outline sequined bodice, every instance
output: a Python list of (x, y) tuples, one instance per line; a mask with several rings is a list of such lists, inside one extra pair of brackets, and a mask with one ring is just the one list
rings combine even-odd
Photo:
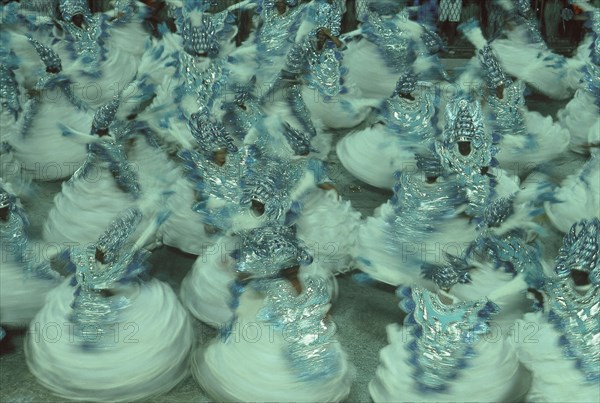
[(398, 294), (400, 298), (404, 298), (401, 302), (401, 308), (408, 313), (404, 325), (412, 336), (412, 341), (403, 345), (410, 355), (409, 364), (412, 368), (412, 373), (418, 389), (425, 392), (443, 392), (451, 387), (452, 380), (456, 379), (469, 363), (475, 354), (474, 345), (479, 342), (489, 329), (488, 321), (491, 315), (497, 312), (497, 307), (492, 303), (486, 300), (480, 300), (457, 303), (450, 305), (443, 304), (438, 295), (417, 287), (399, 289)]

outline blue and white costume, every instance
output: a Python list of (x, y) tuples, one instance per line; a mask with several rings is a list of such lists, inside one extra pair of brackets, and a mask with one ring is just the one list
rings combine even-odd
[(400, 307), (407, 313), (403, 326), (392, 324), (388, 326), (387, 331), (389, 344), (380, 351), (380, 363), (374, 379), (369, 383), (369, 391), (374, 402), (399, 401), (431, 401), (450, 402), (462, 399), (466, 396), (475, 401), (487, 402), (519, 400), (524, 397), (529, 386), (530, 376), (520, 364), (515, 349), (503, 338), (498, 336), (489, 322), (498, 311), (498, 306), (486, 299), (461, 301), (442, 292), (437, 294), (415, 286), (399, 289), (397, 293), (401, 300)]
[(539, 112), (527, 110), (524, 97), (525, 83), (521, 81), (514, 81), (508, 77), (498, 60), (496, 53), (493, 49), (494, 42), (488, 44), (482, 34), (477, 22), (473, 20), (458, 27), (464, 34), (478, 49), (478, 57), (481, 70), (474, 78), (468, 74), (472, 81), (464, 85), (475, 86), (479, 83), (483, 84), (481, 88), (486, 104), (487, 123), (494, 135), (499, 137), (499, 150), (497, 156), (500, 167), (523, 176), (538, 165), (550, 161), (565, 152), (569, 144), (571, 134), (549, 116), (543, 116)]
[(34, 87), (34, 94), (23, 104), (17, 131), (8, 140), (15, 157), (21, 164), (24, 174), (32, 174), (35, 180), (50, 181), (68, 178), (86, 158), (86, 144), (92, 137), (86, 136), (95, 113), (90, 105), (79, 96), (74, 84), (64, 72), (62, 60), (53, 49), (31, 38), (28, 45), (36, 50), (45, 67), (45, 71), (40, 77)]
[[(200, 348), (193, 357), (193, 374), (205, 391), (215, 400), (256, 401), (341, 401), (349, 394), (353, 372), (340, 345), (335, 339), (335, 326), (326, 316), (330, 306), (330, 297), (327, 283), (320, 278), (297, 279), (290, 269), (300, 266), (300, 270), (311, 262), (310, 256), (294, 237), (289, 227), (267, 226), (249, 232), (244, 235), (236, 257), (236, 270), (239, 278), (231, 286), (232, 296), (231, 306), (235, 313), (229, 324), (222, 329), (220, 337), (204, 348)], [(250, 326), (255, 328), (252, 333), (247, 331)]]
[(554, 226), (554, 227), (566, 234), (570, 229), (573, 223), (585, 219), (591, 219), (600, 217), (600, 153), (595, 149), (591, 156), (581, 169), (565, 178), (559, 186), (557, 186), (553, 193), (553, 200), (546, 201), (544, 204), (546, 214)]
[(370, 126), (361, 130), (350, 133), (338, 142), (336, 146), (337, 155), (344, 166), (353, 176), (373, 186), (385, 188), (392, 188), (394, 181), (394, 173), (399, 170), (409, 170), (417, 165), (416, 154), (424, 152), (435, 135), (436, 115), (436, 107), (438, 103), (433, 90), (425, 83), (416, 81), (415, 75), (409, 72), (398, 78), (396, 89), (390, 98), (382, 103)]
[(98, 110), (92, 123), (87, 158), (83, 164), (76, 170), (68, 181), (63, 182), (61, 192), (57, 194), (43, 229), (43, 237), (45, 241), (65, 245), (70, 242), (93, 242), (103, 231), (106, 227), (123, 209), (136, 206), (144, 212), (146, 220), (158, 210), (162, 189), (144, 186), (150, 181), (145, 175), (151, 176), (153, 172), (149, 172), (128, 160), (127, 147), (135, 128), (132, 123), (126, 124), (115, 120), (116, 111), (119, 106), (119, 97), (115, 99)]
[(513, 194), (518, 188), (502, 171), (493, 168), (495, 149), (492, 138), (485, 133), (479, 103), (463, 98), (458, 98), (447, 105), (444, 131), (432, 144), (430, 153), (419, 156), (418, 171), (414, 172), (397, 171), (393, 197), (362, 224), (359, 232), (355, 254), (359, 268), (377, 280), (394, 285), (420, 283), (431, 286), (430, 280), (421, 278), (421, 266), (426, 263), (443, 265), (449, 254), (460, 255), (477, 236), (477, 227), (473, 219), (482, 218), (486, 205), (496, 197)]
[[(556, 259), (555, 273), (548, 277), (543, 291), (544, 297), (543, 310), (528, 314), (515, 325), (515, 332), (509, 339), (513, 341), (520, 360), (533, 373), (533, 381), (526, 401), (565, 401), (582, 402), (597, 401), (600, 397), (598, 386), (600, 363), (599, 351), (600, 325), (599, 316), (600, 292), (600, 263), (598, 251), (600, 244), (600, 221), (595, 218), (575, 223), (568, 232)], [(517, 329), (526, 330), (517, 333)]]
[[(76, 400), (115, 401), (127, 401), (148, 398), (168, 391), (187, 376), (189, 355), (194, 343), (194, 333), (189, 317), (168, 285), (156, 280), (143, 279), (146, 270), (145, 263), (149, 253), (141, 249), (150, 233), (146, 232), (133, 245), (129, 244), (142, 219), (142, 212), (130, 208), (120, 215), (97, 240), (70, 250), (70, 259), (74, 275), (53, 291), (32, 325), (26, 341), (26, 353), (28, 366), (39, 382), (60, 397)], [(40, 330), (52, 325), (58, 325), (62, 335), (56, 340), (40, 337)]]
[(29, 222), (18, 199), (12, 193), (8, 184), (0, 182), (0, 236), (2, 247), (0, 251), (0, 324), (12, 327), (26, 327), (44, 305), (47, 293), (59, 284), (60, 276), (51, 270), (50, 264), (39, 251), (44, 249), (39, 241), (30, 240), (27, 233)]

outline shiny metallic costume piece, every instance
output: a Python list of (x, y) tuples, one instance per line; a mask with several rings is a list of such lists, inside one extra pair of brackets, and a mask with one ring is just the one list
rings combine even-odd
[(417, 77), (411, 70), (401, 74), (397, 81), (395, 89), (392, 97), (403, 94), (406, 95), (411, 94), (416, 88)]
[(104, 162), (108, 163), (108, 167), (114, 177), (119, 188), (128, 193), (136, 199), (140, 196), (141, 192), (137, 173), (131, 164), (128, 162), (126, 153), (123, 144), (114, 139), (110, 138), (104, 138), (100, 141), (91, 143), (88, 147), (88, 156), (82, 167), (76, 170), (70, 181), (86, 178), (93, 166)]
[(183, 8), (171, 8), (170, 13), (175, 19), (179, 32), (182, 37), (184, 50), (191, 56), (203, 56), (213, 58), (219, 56), (220, 46), (219, 41), (221, 37), (233, 29), (231, 26), (234, 21), (232, 14), (227, 10), (214, 14), (206, 12), (212, 6), (211, 2), (192, 0), (183, 2)]
[(289, 123), (285, 122), (284, 124), (283, 133), (288, 143), (296, 155), (301, 155), (299, 156), (307, 155), (314, 150), (311, 145), (312, 136), (303, 131), (298, 130), (291, 126)]
[[(242, 148), (236, 153), (228, 155), (224, 166), (218, 166), (194, 151), (184, 150), (178, 154), (184, 162), (188, 177), (195, 185), (195, 189), (201, 197), (201, 201), (193, 206), (194, 210), (203, 216), (204, 222), (224, 230), (229, 230), (236, 215), (250, 210), (254, 201), (264, 204), (264, 213), (260, 220), (266, 223), (284, 223), (290, 220), (290, 213), (297, 213), (301, 207), (291, 197), (291, 193), (306, 173), (314, 174), (314, 184), (331, 183), (322, 162), (313, 159), (287, 160), (274, 157), (261, 155), (259, 147), (251, 146)], [(210, 209), (207, 203), (211, 197), (225, 201), (225, 204)]]
[(535, 288), (542, 288), (544, 281), (543, 267), (540, 262), (541, 256), (539, 245), (526, 242), (527, 232), (520, 229), (515, 229), (499, 235), (493, 232), (494, 228), (498, 227), (514, 213), (513, 196), (495, 200), (486, 208), (481, 221), (478, 226), (479, 235), (469, 246), (461, 256), (446, 255), (447, 264), (442, 265), (428, 264), (422, 265), (422, 273), (424, 277), (430, 279), (443, 289), (447, 290), (457, 283), (470, 283), (469, 271), (475, 267), (478, 262), (490, 261), (497, 270), (502, 270), (513, 275), (522, 274), (529, 285)]
[(51, 69), (58, 73), (58, 72), (62, 71), (62, 67), (61, 60), (58, 54), (51, 48), (47, 46), (42, 44), (36, 40), (28, 36), (29, 41), (35, 49), (47, 69)]
[(320, 52), (314, 47), (310, 47), (307, 57), (309, 67), (308, 72), (308, 86), (309, 88), (318, 90), (321, 95), (325, 97), (333, 97), (339, 94), (342, 90), (342, 78), (345, 73), (345, 69), (341, 67), (340, 60), (342, 56), (332, 41), (327, 41)]
[(23, 211), (17, 207), (16, 197), (0, 186), (0, 209), (8, 208), (8, 221), (0, 221), (0, 238), (2, 242), (2, 253), (8, 252), (4, 259), (20, 263), (27, 263), (27, 250), (29, 242), (26, 233), (26, 229), (29, 223)]
[(98, 134), (98, 130), (107, 130), (106, 135), (102, 136), (98, 140), (91, 142), (88, 146), (88, 153), (87, 158), (83, 165), (74, 172), (68, 183), (72, 184), (77, 180), (85, 180), (90, 173), (93, 167), (103, 163), (107, 163), (108, 167), (116, 182), (118, 187), (132, 196), (137, 199), (141, 193), (137, 172), (127, 159), (127, 155), (123, 144), (132, 132), (133, 126), (114, 120), (119, 100), (115, 98), (100, 108), (99, 108), (94, 117), (93, 124), (93, 135)]
[(436, 265), (427, 263), (423, 264), (421, 268), (423, 277), (431, 280), (443, 290), (449, 290), (454, 284), (463, 284), (472, 282), (469, 272), (472, 268), (469, 263), (468, 260), (461, 256), (446, 255), (444, 259), (448, 262), (443, 265)]
[[(437, 221), (454, 214), (456, 207), (464, 202), (464, 198), (460, 193), (460, 186), (454, 181), (439, 181), (433, 184), (426, 184), (418, 178), (399, 172), (396, 177), (397, 181), (393, 189), (394, 193), (390, 201), (394, 208), (395, 215), (386, 218), (389, 225), (383, 227), (386, 234), (384, 243), (382, 247), (392, 256), (396, 255), (400, 258), (405, 251), (401, 248), (407, 241), (415, 244), (425, 240), (428, 235), (436, 232), (436, 225)], [(415, 259), (419, 259), (418, 255), (414, 257)]]
[[(141, 215), (139, 211), (130, 209), (111, 223), (108, 229), (100, 238), (98, 243), (83, 247), (73, 248), (71, 252), (71, 260), (75, 266), (75, 284), (76, 288), (74, 301), (72, 305), (73, 311), (69, 321), (76, 326), (75, 334), (83, 349), (110, 347), (119, 341), (109, 337), (114, 331), (113, 327), (118, 321), (119, 311), (127, 307), (131, 303), (126, 296), (110, 296), (105, 294), (106, 290), (116, 287), (118, 283), (133, 281), (144, 271), (143, 262), (148, 256), (150, 252), (131, 252), (124, 247), (127, 240), (135, 231), (140, 221)], [(105, 256), (105, 263), (98, 262), (96, 258), (96, 248), (104, 248), (109, 254)]]
[(486, 45), (483, 49), (479, 50), (478, 54), (481, 67), (484, 68), (486, 83), (491, 90), (502, 85), (507, 87), (510, 83), (510, 82), (503, 69), (500, 65), (496, 56), (495, 55), (493, 50), (490, 45)]
[(498, 227), (514, 213), (514, 197), (507, 197), (494, 200), (486, 209), (483, 218), (478, 227), (481, 232), (467, 252), (472, 259), (489, 257), (496, 267), (502, 269), (515, 275), (519, 273), (523, 274), (526, 281), (530, 286), (538, 289), (543, 287), (544, 279), (543, 268), (541, 264), (541, 251), (538, 244), (525, 242), (528, 236), (526, 231), (521, 229), (515, 229), (498, 236), (493, 232), (494, 228)]
[(241, 232), (241, 244), (239, 249), (235, 254), (236, 260), (236, 271), (247, 275), (253, 278), (270, 277), (277, 274), (282, 270), (305, 264), (311, 264), (312, 258), (307, 249), (297, 238), (293, 227), (280, 225), (268, 225), (247, 231)]
[(596, 66), (600, 66), (600, 9), (594, 9), (590, 14), (590, 27), (593, 33), (593, 41), (590, 47), (590, 52), (591, 60)]
[(494, 119), (494, 132), (498, 135), (502, 136), (509, 135), (528, 135), (525, 120), (525, 105), (524, 92), (526, 87), (525, 83), (521, 81), (511, 82), (504, 88), (504, 96), (500, 100), (493, 91), (488, 91), (486, 99), (489, 106), (493, 113)]
[[(199, 202), (192, 206), (193, 210), (202, 215), (204, 222), (222, 230), (228, 230), (232, 224), (231, 220), (238, 213), (247, 210), (247, 206), (241, 206), (242, 192), (241, 180), (246, 177), (251, 165), (255, 163), (257, 157), (255, 147), (242, 147), (236, 153), (228, 154), (224, 166), (218, 166), (203, 155), (191, 150), (183, 150), (178, 155), (183, 161), (188, 178), (194, 185), (196, 191), (200, 197)], [(211, 197), (224, 201), (226, 205), (213, 208), (207, 207), (207, 202)]]
[(331, 34), (337, 37), (340, 35), (341, 25), (343, 10), (342, 11), (343, 4), (338, 0), (333, 0), (331, 5), (328, 0), (314, 0), (314, 13), (313, 18), (316, 26), (320, 27), (324, 27), (330, 30)]
[(303, 285), (303, 292), (298, 295), (296, 291), (287, 280), (277, 279), (259, 284), (265, 288), (266, 296), (265, 306), (258, 312), (257, 319), (273, 324), (275, 331), (284, 333), (286, 341), (284, 353), (290, 363), (292, 370), (297, 374), (299, 381), (324, 380), (339, 373), (342, 360), (340, 351), (334, 338), (336, 331), (335, 324), (327, 320), (326, 316), (330, 307), (330, 297), (326, 282), (319, 278), (309, 278)]
[(29, 222), (25, 213), (18, 205), (16, 197), (1, 186), (0, 187), (0, 209), (8, 209), (8, 217), (7, 221), (0, 220), (0, 240), (3, 257), (3, 262), (14, 262), (23, 266), (24, 273), (24, 277), (33, 276), (46, 279), (54, 279), (59, 276), (52, 271), (49, 263), (45, 261), (39, 263), (35, 261), (35, 256), (30, 255), (29, 244), (29, 239), (27, 233)]
[[(385, 120), (386, 125), (388, 126), (401, 137), (413, 139), (414, 142), (430, 142), (434, 139), (435, 133), (435, 129), (433, 125), (433, 119), (436, 112), (434, 96), (428, 88), (415, 83), (414, 89), (403, 94), (411, 94), (415, 100), (410, 100), (397, 95), (398, 87), (392, 97), (386, 100), (383, 106), (382, 114)], [(408, 91), (413, 85), (401, 84), (403, 88), (401, 91)]]
[(297, 6), (288, 2), (288, 8), (284, 14), (279, 15), (275, 7), (275, 0), (264, 0), (261, 9), (262, 24), (258, 28), (256, 37), (259, 61), (260, 64), (271, 64), (276, 61), (279, 57), (284, 57), (287, 46), (289, 46), (289, 38), (291, 34), (297, 27), (301, 13), (304, 9), (304, 6)]
[(256, 78), (254, 76), (247, 85), (236, 86), (234, 98), (231, 102), (224, 102), (220, 108), (226, 111), (222, 120), (233, 129), (233, 135), (239, 139), (243, 139), (248, 132), (258, 121), (264, 117), (264, 113), (257, 97), (254, 95)]
[(194, 113), (191, 117), (188, 123), (194, 138), (205, 155), (209, 158), (218, 150), (225, 150), (229, 153), (234, 153), (238, 151), (238, 149), (234, 144), (234, 140), (230, 137), (221, 123), (210, 118), (207, 114), (199, 113)]
[[(563, 245), (556, 260), (556, 276), (548, 280), (545, 290), (548, 296), (547, 301), (549, 310), (548, 319), (554, 324), (557, 331), (562, 335), (559, 341), (562, 346), (566, 358), (574, 361), (573, 365), (581, 371), (586, 381), (592, 384), (597, 384), (600, 380), (600, 255), (599, 251), (600, 239), (600, 221), (595, 218), (574, 224), (569, 232), (564, 238)], [(583, 289), (575, 285), (571, 277), (571, 270), (577, 270), (587, 274), (590, 284)]]
[(287, 100), (295, 116), (301, 124), (304, 131), (305, 135), (312, 137), (316, 137), (317, 132), (312, 120), (310, 111), (307, 106), (302, 96), (300, 85), (292, 85), (287, 92)]
[[(481, 216), (491, 195), (490, 180), (487, 176), (480, 173), (481, 168), (490, 166), (496, 150), (493, 146), (492, 138), (484, 133), (483, 119), (480, 104), (476, 101), (469, 101), (464, 98), (460, 98), (446, 105), (446, 124), (442, 135), (435, 143), (435, 150), (441, 160), (441, 165), (445, 171), (454, 173), (459, 184), (464, 187), (469, 203), (467, 213), (472, 216)], [(463, 153), (460, 148), (461, 144), (468, 145), (468, 149)]]
[(106, 104), (100, 107), (95, 114), (92, 123), (91, 135), (97, 134), (100, 130), (108, 130), (108, 129), (114, 120), (118, 109), (120, 104), (120, 100), (119, 97), (115, 97)]
[(515, 14), (513, 18), (518, 25), (524, 25), (526, 29), (531, 44), (537, 44), (541, 48), (547, 49), (547, 46), (542, 36), (537, 19), (534, 15), (527, 0), (518, 0), (516, 6)]
[[(30, 98), (23, 120), (23, 124), (21, 127), (21, 135), (27, 135), (39, 108), (39, 105), (44, 99), (43, 95), (49, 90), (58, 89), (72, 105), (76, 108), (84, 110), (88, 110), (89, 106), (80, 98), (74, 93), (72, 84), (68, 77), (62, 74), (62, 63), (60, 57), (53, 49), (30, 38), (29, 39), (46, 67), (46, 71), (37, 81), (34, 88), (36, 90)], [(62, 129), (62, 123), (57, 124)]]
[(104, 40), (106, 33), (106, 16), (100, 14), (92, 15), (89, 11), (83, 13), (85, 23), (81, 28), (76, 25), (69, 18), (65, 18), (63, 13), (63, 21), (58, 21), (59, 25), (67, 34), (68, 48), (71, 52), (73, 58), (82, 61), (82, 72), (93, 77), (98, 77), (101, 73), (99, 67), (106, 58)]
[(88, 21), (91, 19), (92, 15), (91, 11), (89, 8), (87, 0), (59, 0), (59, 9), (62, 15), (63, 21), (71, 21), (72, 18), (77, 15), (83, 15), (85, 20)]
[[(397, 73), (407, 70), (412, 64), (414, 60), (414, 53), (410, 51), (412, 46), (412, 33), (401, 31), (393, 20), (385, 19), (364, 7), (364, 13), (358, 17), (362, 22), (363, 35), (372, 43), (377, 46), (388, 67)], [(404, 11), (395, 18), (408, 18), (407, 11)]]
[(460, 376), (462, 371), (468, 366), (475, 353), (473, 346), (488, 332), (490, 317), (499, 310), (494, 304), (486, 300), (481, 300), (458, 303), (450, 305), (443, 304), (438, 295), (418, 287), (398, 289), (398, 295), (402, 299), (400, 306), (408, 315), (405, 319), (404, 325), (409, 328), (412, 337), (410, 342), (405, 344), (405, 348), (410, 352), (409, 363), (413, 369), (411, 375), (415, 382), (415, 387), (423, 393), (434, 392), (440, 393), (449, 389), (453, 380)]
[(140, 210), (131, 208), (127, 210), (116, 219), (111, 225), (108, 230), (103, 233), (99, 238), (95, 246), (104, 254), (106, 261), (115, 261), (117, 258), (117, 253), (123, 249), (125, 241), (134, 233), (142, 219), (142, 214)]
[(583, 83), (585, 90), (589, 92), (594, 98), (595, 103), (598, 108), (600, 108), (600, 65), (589, 64), (584, 67), (584, 76), (583, 74), (584, 83)]
[[(66, 99), (76, 108), (84, 110), (89, 110), (88, 104), (75, 94), (73, 88), (73, 84), (67, 76), (62, 74), (62, 62), (59, 55), (50, 47), (42, 44), (29, 37), (30, 41), (46, 67), (46, 72), (36, 81), (35, 90), (39, 93), (44, 94), (44, 92), (53, 89), (58, 89), (64, 94)], [(30, 99), (33, 104), (29, 109), (28, 114), (28, 118), (33, 118), (33, 114), (37, 111), (37, 103), (41, 101), (41, 97), (37, 96)], [(30, 123), (26, 120), (26, 124)], [(23, 133), (27, 132), (25, 129)]]
[[(341, 66), (340, 62), (342, 55), (331, 40), (326, 40), (321, 50), (317, 49), (317, 43), (316, 32), (311, 32), (303, 41), (294, 45), (288, 53), (285, 66), (278, 81), (284, 79), (299, 80), (305, 82), (308, 87), (312, 89), (316, 89), (323, 97), (328, 98), (338, 95), (342, 89), (342, 77), (345, 73), (345, 69)], [(273, 85), (282, 85), (279, 81)]]
[(297, 214), (301, 208), (297, 201), (292, 199), (291, 195), (302, 178), (308, 173), (312, 173), (315, 186), (332, 182), (327, 174), (326, 168), (322, 161), (314, 159), (304, 159), (290, 160), (264, 156), (249, 170), (243, 184), (243, 195), (240, 203), (249, 207), (253, 199), (264, 204), (266, 219), (271, 222), (283, 223), (290, 220), (289, 213)]
[[(232, 288), (233, 300), (231, 306), (235, 310), (239, 303), (239, 297), (249, 287), (265, 295), (265, 302), (255, 318), (259, 321), (270, 323), (276, 332), (281, 333), (285, 339), (282, 353), (289, 360), (290, 366), (300, 381), (323, 380), (337, 373), (342, 360), (334, 339), (336, 327), (325, 318), (330, 308), (329, 290), (326, 282), (319, 278), (309, 278), (304, 282), (302, 291), (299, 295), (290, 282), (282, 277), (282, 270), (310, 263), (313, 259), (295, 237), (293, 228), (285, 226), (266, 226), (243, 233), (241, 247), (236, 253), (238, 261), (236, 265), (238, 272), (249, 275), (249, 281), (236, 281)], [(226, 344), (230, 338), (228, 330), (238, 318), (234, 315), (229, 326), (224, 329), (222, 339)]]
[(215, 39), (216, 35), (215, 28), (211, 18), (208, 14), (203, 14), (201, 18), (201, 24), (198, 26), (193, 26), (190, 20), (185, 20), (181, 26), (181, 34), (183, 38), (184, 50), (192, 56), (211, 55), (218, 53), (219, 49), (218, 41)]
[(4, 64), (0, 64), (0, 98), (2, 109), (11, 113), (16, 121), (21, 111), (20, 99), (20, 89), (12, 68)]
[(221, 59), (217, 59), (211, 62), (209, 66), (205, 68), (198, 65), (204, 61), (186, 53), (180, 53), (180, 58), (179, 73), (184, 77), (185, 83), (178, 89), (179, 95), (178, 100), (180, 100), (181, 92), (195, 96), (197, 101), (199, 112), (209, 113), (216, 99), (221, 96), (227, 88), (229, 71), (226, 66), (225, 60)]

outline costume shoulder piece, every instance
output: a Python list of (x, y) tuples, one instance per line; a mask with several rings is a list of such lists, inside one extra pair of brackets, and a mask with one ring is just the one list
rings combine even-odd
[(419, 287), (399, 289), (398, 294), (403, 299), (400, 306), (408, 315), (405, 320), (405, 324), (409, 329), (413, 339), (404, 347), (410, 351), (410, 364), (412, 368), (412, 376), (415, 381), (415, 386), (422, 392), (443, 392), (449, 388), (452, 380), (456, 379), (468, 365), (475, 352), (473, 347), (489, 329), (489, 321), (491, 317), (498, 309), (494, 304), (485, 299), (448, 305), (442, 302), (439, 296)]
[[(596, 383), (600, 381), (600, 226), (600, 220), (594, 218), (573, 225), (569, 233), (565, 236), (563, 245), (556, 260), (555, 276), (547, 281), (546, 292), (548, 296), (548, 317), (562, 336), (559, 341), (562, 346), (566, 358), (573, 360), (573, 365), (581, 371), (587, 381)], [(577, 286), (572, 276), (576, 274), (587, 276), (589, 284)]]

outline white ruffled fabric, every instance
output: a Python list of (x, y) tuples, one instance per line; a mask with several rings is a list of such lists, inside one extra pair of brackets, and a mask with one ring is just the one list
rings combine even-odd
[(346, 271), (353, 267), (352, 251), (355, 247), (357, 234), (360, 223), (360, 213), (353, 209), (350, 202), (341, 200), (335, 190), (323, 191), (319, 190), (309, 194), (302, 202), (303, 206), (302, 212), (296, 221), (297, 237), (307, 245), (313, 257), (313, 262), (334, 274)]
[(191, 183), (184, 177), (180, 177), (175, 183), (171, 189), (174, 193), (168, 197), (167, 204), (170, 214), (166, 221), (160, 226), (158, 236), (164, 244), (176, 248), (184, 252), (196, 255), (199, 255), (216, 242), (210, 234), (206, 232), (205, 225), (200, 214), (191, 209), (195, 201), (194, 191)]
[(515, 330), (509, 339), (516, 349), (520, 360), (533, 374), (531, 388), (527, 397), (527, 402), (595, 402), (600, 401), (600, 389), (597, 383), (591, 382), (586, 382), (583, 373), (576, 368), (574, 360), (565, 358), (562, 348), (559, 344), (560, 335), (546, 319), (541, 312), (526, 314), (524, 319), (517, 321), (514, 326)]
[[(106, 163), (95, 165), (87, 176), (62, 183), (62, 190), (54, 197), (54, 205), (50, 211), (43, 228), (43, 238), (47, 243), (57, 245), (62, 248), (66, 248), (70, 244), (83, 244), (95, 242), (113, 220), (121, 213), (128, 208), (141, 207), (143, 212), (151, 211), (154, 202), (143, 200), (136, 200), (129, 194), (118, 188), (114, 178), (108, 169)], [(145, 214), (144, 219), (139, 227), (138, 236), (149, 224), (150, 214)], [(145, 203), (151, 204), (149, 207), (143, 208)]]
[(256, 314), (263, 306), (264, 296), (252, 290), (247, 290), (242, 294), (237, 312), (237, 318), (228, 341), (217, 339), (204, 348), (199, 348), (192, 357), (192, 374), (210, 397), (217, 401), (227, 401), (332, 402), (341, 401), (349, 395), (353, 372), (339, 343), (334, 344), (342, 359), (339, 370), (327, 380), (300, 381), (292, 369), (284, 354), (287, 342), (283, 333), (273, 329), (270, 324), (257, 321)]
[(347, 43), (347, 48), (344, 52), (343, 65), (348, 68), (347, 81), (357, 86), (364, 98), (380, 100), (390, 97), (394, 91), (396, 83), (401, 73), (390, 69), (385, 61), (382, 57), (376, 45), (364, 38)]
[(345, 85), (347, 93), (341, 93), (328, 100), (323, 99), (318, 90), (309, 88), (305, 86), (302, 90), (302, 96), (307, 107), (310, 112), (312, 119), (316, 119), (326, 127), (332, 129), (345, 129), (354, 127), (360, 124), (371, 112), (373, 108), (377, 106), (378, 102), (374, 100), (364, 99), (361, 92), (356, 86)]
[(448, 293), (463, 301), (477, 300), (484, 298), (488, 299), (499, 307), (500, 311), (491, 318), (492, 328), (492, 332), (497, 335), (506, 336), (514, 321), (523, 317), (526, 312), (530, 311), (533, 303), (527, 296), (527, 292), (528, 286), (521, 274), (513, 277), (513, 274), (504, 272), (499, 269), (495, 269), (491, 264), (476, 264), (475, 268), (469, 272), (471, 279), (470, 283), (466, 284), (454, 284)]
[(216, 328), (222, 328), (231, 318), (233, 313), (229, 305), (231, 299), (230, 284), (235, 280), (234, 261), (226, 252), (232, 251), (235, 246), (235, 239), (227, 237), (218, 242), (211, 248), (205, 250), (203, 255), (197, 258), (191, 270), (181, 283), (180, 296), (182, 303), (190, 312), (197, 319)]
[(558, 202), (548, 201), (544, 203), (545, 211), (550, 220), (555, 227), (564, 233), (568, 232), (573, 224), (583, 219), (589, 219), (600, 216), (600, 154), (595, 153), (580, 170), (564, 179), (559, 188), (555, 190), (554, 195)]
[(31, 323), (25, 344), (25, 350), (28, 367), (40, 383), (62, 398), (83, 401), (129, 401), (147, 398), (167, 392), (187, 376), (189, 372), (189, 355), (194, 343), (194, 332), (188, 315), (169, 286), (157, 280), (138, 285), (130, 285), (114, 290), (116, 294), (112, 298), (127, 297), (131, 303), (118, 313), (118, 321), (114, 325), (114, 332), (108, 332), (100, 342), (114, 342), (114, 345), (104, 348), (83, 348), (78, 340), (81, 330), (70, 323), (75, 289), (69, 279), (48, 295), (47, 303)]
[(355, 254), (358, 267), (374, 279), (394, 286), (416, 283), (428, 288), (432, 288), (434, 283), (421, 277), (421, 264), (426, 263), (438, 264), (443, 263), (445, 252), (460, 255), (465, 249), (476, 237), (475, 225), (469, 223), (468, 219), (460, 217), (446, 219), (446, 221), (435, 223), (435, 233), (422, 234), (422, 239), (403, 238), (403, 234), (395, 234), (396, 242), (390, 238), (394, 232), (388, 220), (396, 214), (390, 201), (377, 209), (373, 217), (368, 217), (359, 228)]
[(414, 150), (409, 150), (401, 146), (398, 136), (392, 133), (385, 125), (378, 124), (374, 126), (350, 133), (340, 140), (336, 146), (336, 151), (342, 165), (356, 178), (372, 186), (391, 189), (395, 183), (394, 174), (398, 170), (417, 167)]
[(25, 272), (23, 266), (6, 259), (4, 248), (0, 252), (1, 265), (0, 270), (0, 323), (4, 325), (12, 326), (16, 327), (27, 326), (37, 313), (44, 306), (47, 293), (57, 286), (59, 282), (49, 279), (40, 278)]
[(414, 370), (409, 363), (410, 353), (406, 347), (413, 339), (409, 330), (396, 324), (392, 324), (387, 326), (387, 332), (389, 344), (380, 351), (380, 364), (377, 369), (375, 377), (369, 384), (369, 391), (373, 401), (378, 402), (402, 401), (407, 402), (453, 402), (466, 400), (476, 402), (517, 402), (522, 400), (526, 393), (530, 382), (530, 377), (526, 370), (520, 365), (515, 351), (504, 338), (489, 335), (485, 336), (473, 346), (476, 356), (468, 360), (468, 365), (450, 385), (449, 390), (444, 393), (422, 393), (416, 389), (412, 374)]
[(557, 116), (559, 123), (570, 132), (571, 136), (570, 148), (574, 151), (580, 153), (585, 153), (588, 147), (594, 145), (600, 145), (600, 112), (598, 108), (595, 104), (594, 96), (587, 91), (579, 89), (571, 100), (566, 104), (564, 108), (558, 111)]
[[(136, 15), (126, 24), (109, 22), (104, 40), (105, 44), (105, 58), (97, 68), (96, 77), (84, 73), (83, 61), (79, 59), (73, 59), (73, 54), (68, 48), (68, 42), (61, 40), (62, 32), (56, 30), (57, 41), (53, 48), (60, 56), (63, 62), (64, 73), (69, 76), (80, 93), (83, 100), (95, 109), (100, 107), (108, 102), (115, 96), (122, 93), (125, 97), (130, 96), (141, 89), (134, 86), (128, 87), (136, 76), (141, 57), (144, 51), (148, 33), (145, 28), (144, 11), (145, 5), (138, 3), (141, 12)], [(114, 16), (115, 10), (106, 13), (109, 18)]]
[[(86, 158), (87, 153), (86, 142), (88, 137), (90, 142), (93, 138), (89, 134), (95, 112), (78, 109), (68, 102), (65, 95), (62, 91), (57, 90), (47, 94), (43, 94), (28, 132), (23, 135), (13, 135), (8, 141), (14, 151), (14, 156), (21, 164), (24, 173), (39, 181), (54, 181), (70, 177)], [(65, 136), (59, 125), (64, 125), (70, 134)], [(30, 104), (24, 107), (29, 108)]]
[(577, 68), (582, 62), (578, 61), (574, 62), (576, 66), (572, 67), (569, 60), (546, 49), (537, 44), (527, 43), (525, 27), (518, 27), (508, 33), (508, 38), (495, 40), (489, 44), (496, 53), (503, 68), (507, 73), (528, 83), (538, 91), (554, 99), (568, 99), (576, 91), (581, 74)]
[(518, 135), (504, 136), (500, 141), (498, 154), (496, 156), (500, 167), (509, 170), (516, 170), (518, 175), (522, 175), (531, 170), (537, 165), (548, 162), (564, 153), (568, 148), (571, 137), (569, 131), (553, 120), (552, 116), (543, 116), (539, 112), (531, 111), (526, 111), (525, 116), (525, 127), (528, 135)]

